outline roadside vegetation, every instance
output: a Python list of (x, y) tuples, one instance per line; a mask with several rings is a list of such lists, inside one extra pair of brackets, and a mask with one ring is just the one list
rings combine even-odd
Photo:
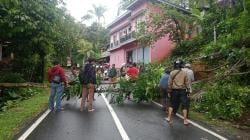
[(4, 98), (9, 97), (7, 101), (3, 105), (1, 104), (0, 119), (0, 127), (1, 125), (0, 134), (0, 139), (3, 140), (10, 140), (14, 138), (14, 136), (18, 134), (27, 124), (31, 123), (31, 122), (34, 118), (39, 116), (39, 114), (47, 108), (48, 96), (48, 90), (44, 90), (44, 88), (26, 88), (24, 89), (10, 89), (12, 90), (1, 89), (1, 96), (0, 98), (2, 103), (3, 96)]
[[(125, 86), (129, 83), (120, 82), (121, 86), (131, 87), (135, 102), (146, 101), (150, 101), (157, 97), (157, 85), (159, 81), (161, 72), (165, 66), (172, 70), (172, 62), (179, 58), (187, 62), (192, 63), (195, 68), (195, 64), (202, 64), (206, 69), (195, 71), (197, 81), (193, 84), (194, 90), (192, 98), (193, 101), (191, 110), (197, 112), (196, 114), (204, 115), (211, 120), (221, 120), (231, 122), (231, 126), (242, 129), (248, 132), (250, 127), (249, 113), (250, 97), (249, 79), (250, 75), (250, 33), (250, 18), (249, 14), (250, 10), (250, 2), (246, 0), (220, 1), (213, 0), (208, 1), (204, 0), (201, 1), (193, 0), (190, 3), (190, 12), (182, 11), (164, 4), (159, 4), (163, 10), (162, 14), (156, 15), (150, 15), (152, 20), (144, 23), (141, 23), (137, 38), (142, 45), (149, 46), (158, 39), (168, 34), (171, 40), (177, 44), (170, 57), (160, 64), (162, 65), (149, 66), (152, 70), (141, 74), (135, 84)], [(204, 15), (199, 11), (203, 9)], [(118, 96), (118, 99), (125, 99)]]
[(103, 15), (106, 9), (100, 5), (101, 6), (93, 6), (92, 9), (91, 16), (94, 18), (92, 24), (88, 26), (84, 23), (87, 19), (83, 17), (83, 22), (77, 22), (69, 13), (65, 7), (64, 0), (1, 0), (0, 5), (0, 45), (3, 50), (3, 60), (0, 61), (0, 82), (3, 86), (0, 86), (0, 139), (13, 139), (13, 137), (25, 124), (33, 119), (45, 108), (48, 101), (47, 89), (44, 89), (18, 86), (18, 84), (12, 87), (4, 85), (11, 83), (21, 83), (32, 82), (36, 84), (42, 83), (47, 81), (47, 71), (54, 59), (59, 60), (62, 66), (66, 66), (68, 60), (72, 60), (72, 65), (81, 64), (89, 57), (92, 57), (98, 59), (100, 57), (102, 48), (107, 46), (108, 38), (107, 30), (103, 26), (102, 20), (104, 19)]

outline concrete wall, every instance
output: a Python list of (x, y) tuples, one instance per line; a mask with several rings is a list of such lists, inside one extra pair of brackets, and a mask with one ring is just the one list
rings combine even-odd
[(170, 56), (172, 50), (175, 46), (175, 43), (171, 41), (170, 41), (168, 36), (167, 36), (163, 38), (154, 43), (152, 48), (151, 49), (151, 62), (155, 62), (160, 61), (169, 56)]
[[(169, 40), (169, 36), (167, 35), (163, 37), (157, 41), (152, 45), (154, 47), (151, 47), (151, 62), (155, 62), (162, 61), (163, 59), (168, 57), (169, 56), (170, 56), (172, 50), (175, 46), (175, 43)], [(149, 16), (151, 14), (157, 14), (161, 13), (161, 9), (157, 6), (150, 3), (148, 5), (148, 10), (149, 8), (148, 12)]]

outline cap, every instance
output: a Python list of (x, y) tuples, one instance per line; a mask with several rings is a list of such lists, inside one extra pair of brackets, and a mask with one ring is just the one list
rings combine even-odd
[(191, 68), (191, 64), (187, 63), (186, 65), (185, 63), (185, 67)]

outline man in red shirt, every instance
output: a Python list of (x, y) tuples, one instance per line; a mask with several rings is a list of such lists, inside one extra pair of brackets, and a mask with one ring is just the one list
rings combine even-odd
[(48, 80), (51, 84), (51, 91), (49, 99), (49, 108), (50, 110), (54, 110), (54, 106), (55, 98), (56, 96), (56, 107), (55, 111), (60, 110), (62, 110), (61, 105), (61, 99), (63, 94), (64, 88), (68, 86), (67, 80), (63, 69), (60, 65), (58, 61), (54, 61), (53, 63), (53, 67), (48, 71)]
[(136, 63), (134, 63), (133, 62), (132, 67), (129, 68), (127, 72), (128, 76), (130, 77), (129, 80), (134, 81), (136, 80), (138, 75), (139, 75), (139, 69), (136, 68)]

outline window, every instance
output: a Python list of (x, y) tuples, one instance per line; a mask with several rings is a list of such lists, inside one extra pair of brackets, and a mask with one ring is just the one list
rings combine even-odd
[(127, 29), (124, 29), (124, 35), (127, 35)]
[(122, 31), (119, 32), (119, 37), (122, 37)]
[(145, 62), (144, 61), (143, 56), (144, 58), (143, 53), (143, 48), (138, 48), (137, 51), (137, 59), (139, 63)]
[(131, 32), (132, 28), (131, 24), (128, 29), (129, 32)]
[(134, 49), (132, 52), (132, 62), (137, 62), (137, 49)]
[(145, 47), (144, 49), (143, 56), (145, 65), (146, 63), (147, 65), (150, 61), (150, 48), (149, 47)]
[(150, 49), (149, 47), (145, 47), (143, 48), (138, 48), (131, 51), (127, 52), (127, 62), (130, 63), (134, 62), (139, 63), (143, 63), (148, 64), (150, 61)]

